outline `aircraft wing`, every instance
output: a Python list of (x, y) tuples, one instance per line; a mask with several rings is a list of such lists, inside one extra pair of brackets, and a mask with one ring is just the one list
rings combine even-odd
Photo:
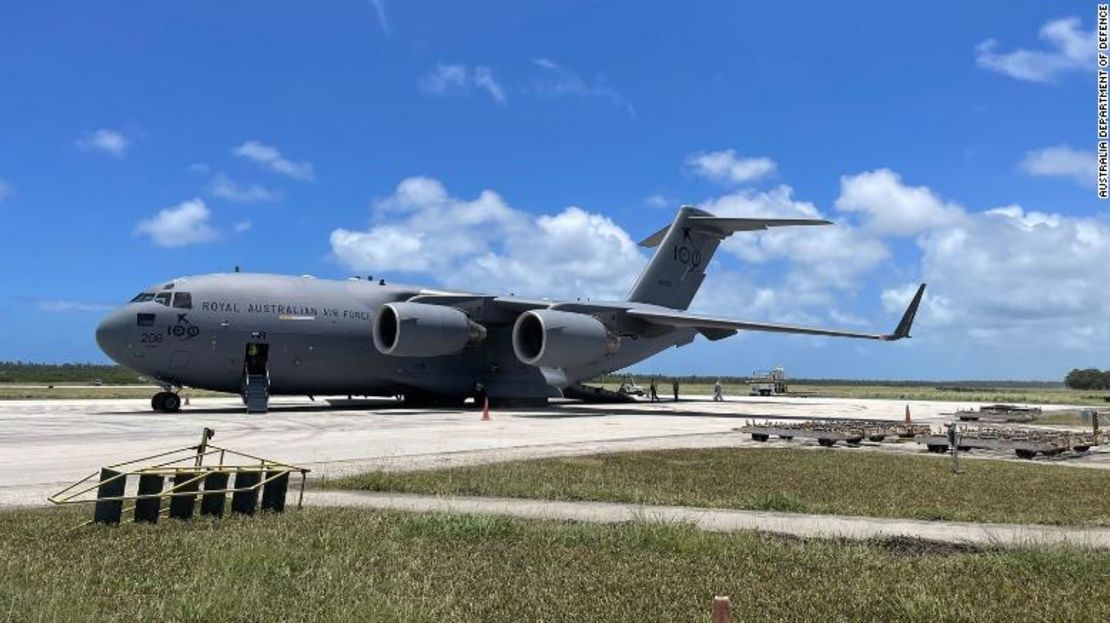
[(496, 306), (510, 311), (521, 312), (536, 309), (548, 308), (557, 303), (556, 301), (541, 299), (532, 299), (491, 295), (456, 293), (427, 292), (406, 299), (410, 302), (447, 306), (454, 306), (468, 303), (491, 302)]
[(741, 321), (697, 315), (675, 310), (629, 309), (626, 315), (653, 324), (674, 327), (690, 327), (711, 332), (734, 331), (740, 330), (773, 332), (870, 339), (890, 341), (911, 337), (909, 333), (925, 289), (925, 284), (921, 284), (893, 333), (889, 334), (875, 334), (767, 323)]

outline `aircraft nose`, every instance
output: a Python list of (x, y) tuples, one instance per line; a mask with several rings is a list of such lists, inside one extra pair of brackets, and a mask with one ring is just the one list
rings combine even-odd
[(116, 310), (100, 322), (96, 330), (96, 341), (102, 351), (115, 361), (122, 363), (123, 354), (126, 350), (126, 343), (128, 335), (127, 330), (129, 326), (127, 322), (127, 316), (123, 310)]

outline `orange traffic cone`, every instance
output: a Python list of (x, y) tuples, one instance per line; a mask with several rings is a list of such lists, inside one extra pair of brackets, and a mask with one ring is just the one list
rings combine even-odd
[(905, 407), (905, 412), (904, 423), (907, 424), (911, 424), (911, 415), (909, 406), (908, 403)]
[(481, 421), (490, 421), (489, 403), (489, 399), (487, 395), (484, 400), (483, 407), (483, 411)]
[(712, 617), (712, 623), (733, 623), (733, 618), (731, 614), (730, 599), (726, 596), (717, 596), (713, 598)]

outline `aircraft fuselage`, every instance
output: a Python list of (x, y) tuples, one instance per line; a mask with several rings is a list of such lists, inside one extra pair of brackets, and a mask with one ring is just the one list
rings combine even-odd
[[(511, 343), (512, 316), (488, 324), (485, 342), (453, 355), (433, 357), (396, 357), (383, 354), (374, 347), (371, 332), (375, 314), (385, 304), (432, 292), (420, 287), (353, 279), (342, 281), (291, 276), (233, 273), (180, 278), (149, 288), (105, 319), (97, 330), (98, 345), (115, 361), (169, 385), (238, 393), (242, 390), (246, 355), (251, 345), (266, 348), (269, 394), (344, 394), (389, 396), (417, 391), (454, 396), (473, 395), (478, 383), (493, 396), (540, 398), (558, 395), (536, 367), (521, 363), (514, 355)], [(574, 381), (620, 367), (692, 338), (692, 332), (683, 331), (641, 340), (615, 358), (608, 358), (602, 368), (592, 366), (573, 371)]]

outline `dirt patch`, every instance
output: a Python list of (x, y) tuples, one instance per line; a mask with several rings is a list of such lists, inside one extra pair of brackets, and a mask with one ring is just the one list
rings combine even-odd
[(873, 544), (889, 552), (911, 556), (942, 555), (951, 555), (975, 553), (982, 551), (981, 547), (969, 544), (934, 541), (912, 537), (902, 536), (894, 536), (872, 540)]

